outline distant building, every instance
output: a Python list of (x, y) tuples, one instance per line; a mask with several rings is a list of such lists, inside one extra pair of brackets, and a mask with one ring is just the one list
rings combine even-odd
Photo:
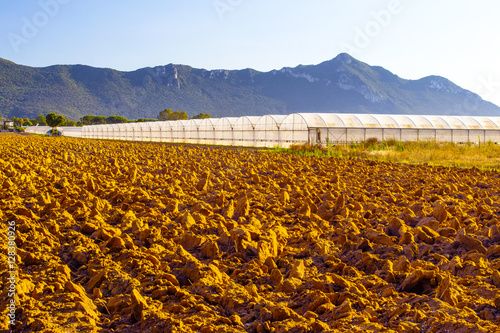
[(11, 120), (0, 120), (0, 126), (9, 125), (7, 126), (12, 127), (14, 126), (14, 122)]

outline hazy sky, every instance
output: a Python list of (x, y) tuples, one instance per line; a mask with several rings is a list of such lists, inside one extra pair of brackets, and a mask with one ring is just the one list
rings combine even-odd
[(20, 1), (0, 0), (0, 57), (25, 65), (41, 67), (56, 64), (81, 64), (125, 70), (174, 63), (209, 69), (233, 69), (252, 68), (263, 71), (302, 64), (316, 64), (333, 58), (341, 52), (347, 52), (356, 58), (369, 64), (382, 66), (403, 78), (416, 79), (429, 75), (441, 75), (495, 103), (500, 105), (500, 0), (360, 0), (356, 1), (340, 0), (188, 0), (179, 1), (167, 0), (24, 0)]

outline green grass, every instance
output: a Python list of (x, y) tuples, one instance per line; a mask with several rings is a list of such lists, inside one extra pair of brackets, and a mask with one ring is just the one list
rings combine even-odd
[(434, 141), (426, 141), (406, 142), (395, 140), (389, 140), (380, 142), (375, 139), (369, 139), (363, 142), (344, 145), (335, 145), (324, 148), (308, 144), (302, 145), (294, 145), (289, 148), (274, 148), (269, 151), (280, 153), (286, 153), (310, 156), (318, 156), (348, 158), (357, 158), (389, 162), (415, 164), (424, 164), (466, 168), (475, 167), (486, 170), (500, 170), (500, 146), (492, 142), (488, 142), (479, 144), (472, 144), (442, 143)]

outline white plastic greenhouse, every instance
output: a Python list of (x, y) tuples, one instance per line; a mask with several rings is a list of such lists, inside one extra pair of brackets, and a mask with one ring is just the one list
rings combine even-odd
[[(82, 137), (82, 133), (83, 129), (82, 127), (57, 127), (57, 130), (61, 132), (61, 135), (71, 137)], [(26, 133), (30, 133), (44, 135), (48, 133), (52, 128), (53, 127), (47, 126), (28, 126), (25, 130)]]
[(60, 131), (62, 136), (75, 137), (82, 137), (83, 128), (81, 127), (58, 127), (57, 129)]
[(26, 133), (31, 133), (43, 135), (47, 134), (52, 128), (48, 126), (27, 126), (25, 130)]
[(216, 118), (185, 120), (84, 126), (83, 128), (69, 127), (60, 127), (59, 130), (66, 136), (101, 139), (166, 142), (200, 144), (264, 147), (287, 147), (295, 143), (327, 143), (340, 144), (364, 141), (370, 138), (377, 138), (379, 141), (393, 139), (405, 141), (434, 140), (445, 142), (500, 142), (500, 117), (434, 116), (404, 115), (311, 113), (297, 113), (288, 115), (275, 115)]

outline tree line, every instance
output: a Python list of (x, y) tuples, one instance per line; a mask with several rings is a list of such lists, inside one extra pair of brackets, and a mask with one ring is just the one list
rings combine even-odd
[(170, 109), (165, 109), (158, 114), (157, 119), (160, 121), (178, 120), (197, 119), (202, 119), (211, 118), (210, 114), (201, 113), (190, 118), (189, 117), (185, 111), (173, 111)]
[(102, 116), (86, 115), (80, 118), (80, 120), (76, 122), (56, 113), (49, 113), (45, 116), (43, 115), (39, 115), (34, 119), (14, 117), (10, 118), (14, 123), (14, 127), (19, 128), (29, 126), (48, 126), (52, 127), (67, 126), (80, 126), (89, 125), (110, 124), (157, 121), (177, 120), (198, 119), (203, 119), (212, 117), (207, 113), (200, 113), (189, 118), (188, 114), (184, 111), (173, 111), (170, 109), (165, 109), (158, 114), (157, 119), (142, 118), (130, 120), (125, 117), (116, 115), (107, 116)]
[[(77, 126), (77, 122), (73, 121), (66, 117), (59, 115), (54, 114), (56, 113), (50, 113), (46, 116), (42, 115), (38, 115), (37, 117), (33, 119), (17, 117), (13, 116), (10, 120), (14, 123), (14, 127), (18, 128), (38, 125), (42, 126), (46, 126), (50, 123), (56, 123), (57, 125), (53, 127), (62, 126)], [(3, 120), (1, 116), (0, 120)], [(4, 119), (7, 120), (9, 119)]]

